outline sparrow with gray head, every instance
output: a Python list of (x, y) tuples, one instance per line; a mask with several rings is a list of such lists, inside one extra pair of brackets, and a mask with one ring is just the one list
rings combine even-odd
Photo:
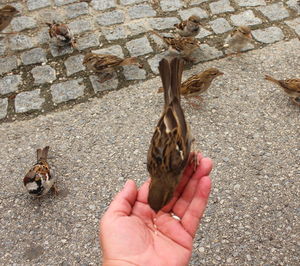
[(198, 35), (200, 31), (200, 21), (201, 21), (200, 17), (196, 15), (193, 15), (188, 18), (188, 19), (181, 22), (182, 23), (174, 24), (174, 25), (178, 34), (183, 37), (194, 37)]

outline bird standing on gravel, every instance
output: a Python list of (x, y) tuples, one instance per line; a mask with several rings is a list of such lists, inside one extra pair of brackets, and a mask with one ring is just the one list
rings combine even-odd
[(274, 83), (279, 85), (284, 91), (292, 100), (292, 101), (298, 105), (300, 105), (300, 79), (294, 79), (278, 80), (268, 75), (265, 75), (265, 79), (270, 81)]
[[(13, 6), (7, 5), (0, 9), (0, 32), (4, 30), (11, 22), (14, 16), (20, 12), (15, 8)], [(11, 34), (9, 33), (1, 33), (4, 34)]]
[(55, 185), (56, 179), (53, 173), (54, 172), (50, 170), (50, 167), (47, 161), (49, 146), (47, 146), (43, 149), (38, 149), (37, 152), (37, 163), (30, 169), (26, 175), (23, 180), (24, 185), (31, 196), (32, 195), (38, 197), (46, 194), (51, 188), (57, 193), (57, 189)]
[(200, 31), (200, 17), (195, 15), (191, 15), (187, 20), (185, 20), (178, 24), (174, 24), (175, 27), (178, 34), (183, 37), (194, 37), (198, 35)]
[(154, 132), (148, 152), (147, 161), (147, 168), (151, 177), (148, 199), (148, 203), (156, 213), (170, 201), (179, 182), (184, 169), (189, 162), (189, 157), (191, 146), (193, 140), (188, 126), (185, 120), (185, 116), (180, 104), (180, 96), (179, 89), (181, 82), (183, 67), (183, 61), (177, 57), (171, 60), (162, 59), (159, 64), (159, 70), (164, 88), (164, 96), (165, 102), (163, 112)]
[(62, 23), (58, 23), (52, 22), (54, 23), (46, 23), (49, 27), (49, 34), (53, 42), (59, 47), (69, 46), (69, 45), (74, 48), (76, 47), (76, 42), (71, 31), (67, 25)]

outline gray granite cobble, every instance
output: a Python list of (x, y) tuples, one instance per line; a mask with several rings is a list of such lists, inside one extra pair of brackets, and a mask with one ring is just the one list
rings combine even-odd
[(298, 1), (299, 0), (290, 0), (285, 3), (290, 7), (288, 8), (290, 8), (297, 12), (299, 15), (300, 13), (300, 5)]
[(139, 3), (144, 2), (146, 2), (146, 0), (120, 0), (120, 3), (123, 5), (130, 5)]
[(50, 51), (53, 57), (56, 57), (72, 53), (74, 49), (69, 45), (68, 45), (61, 47), (60, 47), (53, 43), (50, 43)]
[(148, 19), (149, 25), (150, 23), (151, 28), (158, 30), (161, 30), (169, 28), (173, 28), (174, 26), (174, 24), (180, 23), (180, 20), (178, 18), (174, 17), (171, 17), (167, 18), (154, 18)]
[(1, 56), (4, 55), (7, 49), (7, 41), (5, 39), (1, 39), (3, 40), (0, 40), (0, 54)]
[(102, 83), (99, 82), (99, 77), (95, 75), (93, 75), (89, 76), (90, 81), (92, 85), (93, 89), (95, 93), (103, 91), (112, 90), (117, 88), (119, 83), (119, 82), (115, 73), (114, 73), (113, 77), (110, 79)]
[(0, 58), (0, 75), (4, 73), (8, 72), (18, 67), (17, 57), (15, 56), (9, 56), (11, 57)]
[(96, 50), (91, 51), (94, 53), (101, 54), (110, 54), (123, 58), (124, 56), (122, 49), (120, 45), (111, 45), (113, 46), (109, 46), (109, 47)]
[(12, 20), (11, 24), (13, 32), (14, 31), (22, 31), (28, 29), (32, 29), (37, 27), (37, 24), (35, 19), (31, 17), (23, 16), (19, 16), (21, 17), (16, 17)]
[(204, 18), (208, 18), (208, 15), (206, 11), (198, 7), (194, 7), (196, 8), (185, 9), (187, 10), (181, 10), (179, 11), (179, 15), (180, 15), (182, 20), (185, 20), (189, 18), (190, 16), (195, 15), (199, 16), (201, 19)]
[(83, 64), (84, 55), (73, 55), (75, 56), (71, 56), (65, 60), (64, 64), (66, 68), (67, 76), (69, 76), (80, 71), (85, 70), (85, 66)]
[(50, 89), (51, 90), (52, 98), (53, 102), (56, 104), (76, 99), (84, 95), (84, 92), (85, 86), (81, 84), (83, 80), (84, 79), (78, 79), (76, 80), (72, 80), (52, 85)]
[(234, 10), (234, 9), (231, 5), (229, 0), (218, 0), (220, 1), (210, 3), (209, 6), (212, 13), (213, 14), (217, 14), (229, 12), (233, 12)]
[(52, 67), (48, 65), (43, 65), (45, 66), (37, 66), (32, 69), (31, 72), (34, 79), (34, 83), (37, 84), (52, 83), (56, 78), (56, 71)]
[(107, 40), (110, 41), (126, 38), (127, 36), (126, 30), (124, 26), (115, 26), (114, 28), (104, 29), (102, 29), (102, 32)]
[(128, 13), (132, 20), (133, 19), (141, 18), (146, 17), (151, 17), (156, 15), (156, 12), (150, 5), (146, 4), (139, 4), (141, 5), (136, 5), (129, 8)]
[(17, 113), (22, 113), (33, 110), (40, 110), (45, 100), (44, 98), (40, 96), (40, 89), (35, 89), (37, 90), (22, 92), (18, 94), (17, 95), (15, 99), (15, 109)]
[(195, 60), (195, 63), (203, 62), (221, 57), (224, 54), (222, 53), (224, 52), (220, 51), (214, 47), (212, 47), (207, 44), (201, 44), (199, 49), (195, 50), (192, 54), (192, 58), (196, 59)]
[(297, 19), (294, 19), (290, 21), (286, 21), (285, 23), (294, 30), (295, 30), (295, 31), (300, 37), (300, 18), (295, 18)]
[(8, 100), (7, 98), (3, 98), (5, 99), (0, 99), (0, 119), (1, 119), (5, 118), (7, 114)]
[(216, 34), (221, 34), (226, 32), (232, 29), (232, 28), (228, 22), (225, 18), (219, 18), (210, 22), (209, 23), (211, 26), (213, 30)]
[(93, 47), (99, 46), (100, 42), (99, 43), (99, 38), (96, 34), (90, 33), (91, 34), (87, 34), (75, 40), (77, 41), (76, 44), (77, 49), (81, 51), (82, 50)]
[(153, 52), (153, 49), (152, 49), (148, 40), (146, 37), (141, 37), (143, 38), (135, 39), (126, 43), (126, 46), (128, 50), (132, 56), (138, 56), (147, 54)]
[(184, 5), (183, 1), (181, 0), (161, 0), (160, 3), (161, 9), (164, 11), (174, 11), (179, 9), (183, 7)]
[(97, 10), (103, 10), (111, 8), (116, 7), (116, 0), (94, 0), (91, 2), (94, 9)]
[(284, 37), (284, 35), (281, 29), (277, 27), (270, 27), (262, 30), (260, 29), (252, 31), (252, 34), (255, 39), (260, 42), (265, 43), (274, 43), (274, 42), (282, 40)]
[(26, 65), (41, 63), (47, 62), (46, 52), (44, 49), (40, 48), (35, 48), (21, 54), (21, 59), (23, 64)]
[(114, 11), (102, 13), (101, 15), (97, 17), (97, 23), (102, 26), (106, 26), (110, 25), (123, 23), (125, 20), (125, 15), (123, 11), (119, 10), (114, 10)]
[(158, 68), (159, 64), (159, 61), (166, 55), (167, 55), (168, 52), (166, 50), (165, 52), (158, 54), (157, 54), (153, 57), (148, 60), (148, 63), (150, 67), (153, 72), (153, 73), (158, 74), (159, 74)]
[(45, 28), (41, 30), (36, 36), (36, 41), (38, 45), (43, 45), (41, 44), (49, 43), (51, 39), (49, 35), (48, 29)]
[(123, 73), (125, 77), (126, 80), (142, 80), (146, 78), (146, 71), (144, 69), (140, 69), (138, 66), (134, 65), (130, 65), (128, 66), (124, 66), (123, 69)]
[(8, 76), (3, 77), (5, 78), (0, 79), (0, 94), (3, 95), (13, 92), (17, 91), (18, 90), (18, 86), (21, 84), (22, 80), (21, 75), (10, 75)]
[(27, 49), (35, 47), (34, 46), (34, 42), (33, 44), (32, 38), (29, 37), (25, 35), (16, 35), (10, 38), (11, 47), (10, 45), (10, 48), (14, 51), (19, 51)]
[(58, 6), (60, 6), (73, 3), (78, 2), (78, 0), (55, 0), (55, 4)]
[(210, 0), (191, 0), (190, 3), (191, 6), (198, 5), (205, 2), (208, 2)]
[(250, 25), (257, 25), (262, 23), (262, 20), (254, 15), (253, 11), (252, 10), (249, 10), (245, 11), (235, 15), (231, 15), (231, 17), (230, 18), (233, 24), (233, 25), (237, 26), (246, 25), (252, 26)]
[(91, 24), (90, 20), (80, 19), (81, 20), (76, 20), (69, 23), (68, 25), (71, 31), (74, 35), (93, 30), (93, 28)]
[(66, 7), (65, 10), (67, 17), (70, 19), (78, 17), (82, 15), (85, 15), (89, 13), (88, 4), (85, 2), (80, 2), (82, 3), (78, 3), (72, 4)]
[(133, 21), (135, 22), (131, 22), (127, 24), (126, 25), (127, 28), (130, 33), (131, 37), (132, 36), (147, 32), (148, 30), (146, 26), (145, 27), (145, 22), (143, 21)]
[(200, 28), (200, 30), (199, 34), (195, 37), (200, 39), (203, 38), (204, 38), (212, 34), (213, 33), (203, 28)]
[(258, 7), (257, 9), (261, 12), (263, 13), (263, 15), (267, 17), (270, 21), (274, 21), (283, 19), (289, 17), (289, 13), (282, 3), (276, 3), (274, 4), (262, 7)]
[(42, 8), (47, 7), (51, 5), (51, 1), (49, 0), (27, 0), (27, 6), (30, 11)]
[(239, 6), (244, 7), (252, 7), (257, 6), (266, 5), (266, 4), (265, 0), (235, 0), (235, 1)]

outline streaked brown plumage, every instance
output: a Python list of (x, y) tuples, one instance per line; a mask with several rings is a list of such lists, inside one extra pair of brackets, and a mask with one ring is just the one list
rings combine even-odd
[(14, 16), (20, 12), (15, 8), (13, 6), (7, 5), (0, 9), (0, 32), (6, 28), (10, 23)]
[(198, 35), (200, 31), (200, 26), (199, 28), (200, 22), (201, 20), (199, 16), (193, 15), (186, 20), (185, 20), (178, 24), (174, 24), (175, 27), (179, 35), (183, 37), (194, 37)]
[(236, 53), (240, 53), (240, 52), (253, 38), (252, 36), (250, 27), (246, 26), (238, 26), (231, 34), (231, 36), (227, 44), (223, 45), (226, 47), (229, 47), (230, 49), (235, 51)]
[(47, 23), (47, 24), (49, 27), (49, 34), (51, 38), (55, 43), (57, 46), (62, 47), (70, 45), (70, 46), (74, 48), (76, 46), (76, 42), (71, 31), (67, 25), (62, 23), (57, 23), (53, 22), (51, 25), (51, 23)]
[(300, 79), (294, 79), (278, 80), (268, 75), (265, 75), (265, 79), (270, 81), (280, 86), (288, 96), (292, 98), (293, 102), (297, 104), (298, 105), (300, 105), (299, 101), (300, 93)]
[(182, 174), (187, 164), (193, 139), (188, 126), (185, 120), (185, 116), (180, 104), (180, 98), (179, 89), (183, 68), (183, 61), (177, 57), (171, 60), (162, 59), (159, 64), (159, 70), (164, 88), (164, 98), (165, 102), (163, 112), (161, 117), (154, 132), (148, 152), (147, 161), (147, 168), (151, 177), (148, 199), (148, 203), (153, 210), (157, 212), (162, 208), (170, 201), (179, 182)]

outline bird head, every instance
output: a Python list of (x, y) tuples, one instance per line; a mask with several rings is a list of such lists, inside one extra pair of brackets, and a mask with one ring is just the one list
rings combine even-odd
[(200, 17), (196, 15), (193, 15), (189, 17), (188, 20), (188, 21), (192, 22), (196, 24), (200, 24), (201, 19), (200, 18)]
[(212, 79), (216, 78), (216, 77), (224, 74), (224, 73), (215, 68), (210, 68), (208, 69), (203, 72), (204, 76), (206, 76), (208, 78)]
[(1, 9), (3, 10), (1, 10), (4, 15), (14, 16), (15, 15), (19, 13), (19, 12), (15, 7), (8, 5), (5, 6)]
[(251, 31), (250, 27), (246, 26), (242, 26), (238, 27), (237, 31), (247, 38), (249, 39), (253, 39), (251, 32)]

